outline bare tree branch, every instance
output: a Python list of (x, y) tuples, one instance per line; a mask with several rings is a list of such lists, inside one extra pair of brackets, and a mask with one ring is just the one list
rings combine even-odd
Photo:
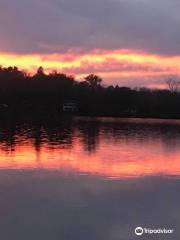
[(167, 79), (166, 82), (166, 83), (168, 87), (169, 91), (173, 93), (178, 91), (180, 86), (180, 80), (176, 79), (178, 78), (173, 78), (171, 77)]

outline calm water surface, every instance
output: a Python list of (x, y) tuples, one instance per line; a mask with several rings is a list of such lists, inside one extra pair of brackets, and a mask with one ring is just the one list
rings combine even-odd
[(134, 233), (135, 227), (140, 226), (150, 228), (163, 228), (174, 229), (174, 233), (170, 235), (149, 236), (143, 235), (141, 239), (180, 239), (180, 120), (129, 119), (92, 118), (62, 119), (55, 123), (14, 123), (0, 122), (0, 129), (0, 235), (2, 240), (106, 240), (128, 240), (139, 239)]

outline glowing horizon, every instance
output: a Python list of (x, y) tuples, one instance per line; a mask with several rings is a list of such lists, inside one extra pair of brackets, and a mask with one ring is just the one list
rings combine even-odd
[[(81, 79), (86, 75), (90, 73), (98, 74), (104, 78), (107, 84), (109, 83), (112, 84), (114, 79), (119, 79), (119, 83), (122, 79), (135, 78), (139, 78), (144, 79), (149, 77), (153, 78), (172, 75), (180, 75), (180, 68), (179, 64), (180, 60), (180, 56), (169, 56), (157, 55), (140, 51), (124, 49), (110, 50), (96, 50), (87, 52), (82, 52), (70, 51), (66, 53), (60, 54), (56, 53), (48, 54), (26, 54), (6, 53), (2, 52), (0, 55), (0, 63), (3, 67), (16, 66), (21, 69), (26, 71), (31, 74), (35, 73), (38, 67), (42, 66), (45, 70), (48, 73), (55, 70), (69, 74), (74, 75), (77, 79)], [(150, 80), (149, 85), (153, 84)]]

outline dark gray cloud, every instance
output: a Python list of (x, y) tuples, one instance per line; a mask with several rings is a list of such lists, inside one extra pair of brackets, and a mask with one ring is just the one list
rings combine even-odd
[(93, 0), (89, 1), (81, 0), (16, 0), (10, 1), (4, 0), (0, 0), (0, 50), (5, 51), (29, 53), (40, 52), (42, 53), (65, 52), (71, 49), (86, 51), (96, 48), (110, 49), (125, 48), (138, 49), (155, 53), (171, 55), (180, 55), (180, 17), (179, 13), (180, 7), (180, 2), (177, 0), (118, 0)]

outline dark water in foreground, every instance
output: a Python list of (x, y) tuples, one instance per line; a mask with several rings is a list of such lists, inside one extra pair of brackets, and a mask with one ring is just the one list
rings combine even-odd
[[(63, 119), (57, 123), (23, 123), (12, 124), (0, 123), (0, 232), (0, 239), (5, 240), (105, 240), (161, 239), (180, 239), (180, 120), (157, 120), (94, 118)], [(174, 234), (158, 235), (151, 235), (145, 234), (139, 237), (134, 234), (134, 230), (137, 226), (154, 229), (161, 228), (174, 229)]]

